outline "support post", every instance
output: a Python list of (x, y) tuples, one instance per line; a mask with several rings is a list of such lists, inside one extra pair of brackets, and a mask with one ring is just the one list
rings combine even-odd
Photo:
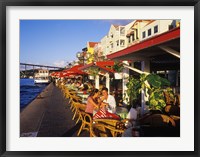
[(96, 75), (95, 78), (95, 88), (99, 89), (99, 75)]
[[(125, 94), (127, 89), (126, 83), (127, 85), (129, 78), (129, 69), (128, 68), (124, 68), (123, 71), (122, 86), (122, 91), (123, 89), (122, 94), (122, 98), (125, 98), (123, 102), (124, 104), (128, 105), (127, 102), (127, 100), (125, 100), (130, 98), (126, 95), (128, 94)], [(129, 65), (128, 61), (123, 61), (123, 64)]]
[(108, 93), (110, 93), (110, 78), (109, 73), (107, 73), (105, 74), (106, 78), (106, 86), (108, 89)]
[[(146, 102), (148, 99), (145, 95), (145, 89), (142, 89), (141, 94), (141, 114), (142, 116), (145, 112), (146, 108)], [(149, 73), (150, 71), (150, 61), (149, 60), (145, 60), (141, 62), (141, 69), (144, 73), (145, 72)]]
[(26, 70), (26, 66), (27, 66), (25, 63), (25, 70), (24, 75), (25, 73), (25, 79), (27, 77), (26, 74), (27, 74)]

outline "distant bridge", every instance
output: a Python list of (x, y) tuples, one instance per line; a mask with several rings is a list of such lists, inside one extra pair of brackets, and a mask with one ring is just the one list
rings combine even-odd
[[(20, 67), (21, 66), (21, 65), (25, 67), (24, 68), (23, 70), (20, 68), (20, 78), (27, 78), (31, 76), (33, 77), (36, 69), (38, 69), (35, 67), (43, 68), (47, 68), (48, 70), (55, 71), (59, 71), (65, 69), (62, 67), (51, 66), (45, 65), (34, 64), (24, 63), (20, 63)], [(28, 68), (26, 67), (32, 67), (32, 69)]]
[(35, 68), (36, 67), (44, 68), (57, 70), (62, 70), (65, 68), (61, 67), (52, 66), (44, 65), (34, 64), (24, 63), (20, 63), (20, 65), (24, 65), (25, 67), (25, 72), (27, 70), (27, 66), (32, 66), (34, 70)]

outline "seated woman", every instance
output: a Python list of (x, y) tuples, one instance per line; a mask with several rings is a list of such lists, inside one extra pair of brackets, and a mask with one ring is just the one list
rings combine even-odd
[(98, 102), (99, 92), (99, 90), (98, 89), (94, 89), (94, 91), (93, 89), (89, 96), (87, 100), (87, 104), (86, 107), (85, 112), (90, 114), (92, 118), (94, 112), (97, 112), (99, 110), (99, 106), (100, 106)]

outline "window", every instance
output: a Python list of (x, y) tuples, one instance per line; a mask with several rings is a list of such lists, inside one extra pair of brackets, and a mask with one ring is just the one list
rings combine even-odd
[(173, 29), (175, 27), (172, 25), (170, 25), (168, 26), (169, 30)]
[(146, 33), (145, 30), (142, 34), (142, 37), (145, 38), (146, 37)]
[(138, 37), (138, 29), (136, 29), (136, 39), (140, 39)]
[(120, 46), (123, 46), (121, 47), (125, 46), (125, 40), (120, 40)]
[(154, 26), (154, 33), (157, 33), (158, 31), (158, 25)]
[(148, 29), (148, 36), (151, 36), (151, 29)]
[(111, 44), (110, 47), (113, 48), (113, 44)]
[(120, 35), (123, 36), (125, 35), (125, 27), (120, 27)]
[(128, 38), (128, 43), (130, 43), (131, 42), (130, 35)]
[(116, 41), (117, 46), (119, 46), (119, 40)]
[(110, 38), (113, 38), (113, 34), (109, 35), (112, 37)]
[(135, 39), (135, 37), (134, 33), (130, 36), (132, 37), (132, 41), (136, 40)]

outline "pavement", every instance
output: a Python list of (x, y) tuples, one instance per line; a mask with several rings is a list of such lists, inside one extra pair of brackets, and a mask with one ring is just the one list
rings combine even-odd
[[(70, 109), (69, 100), (63, 97), (61, 90), (52, 83), (50, 83), (27, 107), (23, 109), (23, 110), (20, 114), (20, 137), (77, 137), (77, 133), (81, 125), (81, 121), (77, 124), (75, 124), (76, 120), (72, 120), (73, 113)], [(89, 133), (87, 131), (83, 131), (80, 135), (79, 137), (89, 137)]]

